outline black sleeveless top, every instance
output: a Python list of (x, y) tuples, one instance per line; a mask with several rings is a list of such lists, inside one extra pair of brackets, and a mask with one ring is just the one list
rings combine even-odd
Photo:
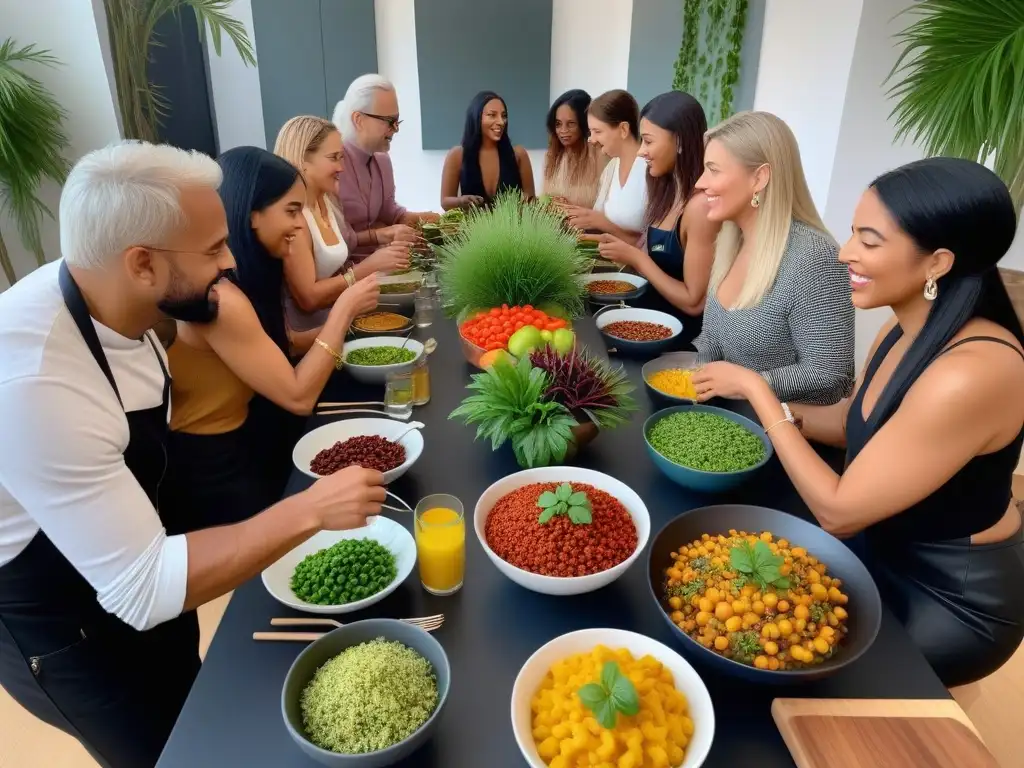
[[(647, 252), (658, 268), (673, 278), (681, 280), (683, 275), (685, 252), (679, 236), (679, 228), (684, 213), (680, 213), (673, 223), (671, 229), (662, 229), (652, 226), (647, 228)], [(678, 318), (683, 324), (683, 331), (677, 342), (681, 347), (692, 349), (692, 341), (701, 333), (703, 315), (691, 316), (676, 307), (659, 293), (651, 285), (637, 304), (641, 307), (661, 311)]]
[[(944, 484), (927, 497), (901, 512), (875, 524), (867, 530), (868, 535), (908, 541), (945, 541), (965, 538), (990, 528), (1003, 517), (1011, 501), (1013, 472), (1020, 458), (1024, 432), (1024, 427), (1014, 440), (999, 450), (972, 458)], [(863, 383), (850, 405), (847, 417), (847, 466), (853, 461), (874, 434), (869, 432), (862, 411), (864, 394), (881, 363), (903, 332), (897, 325), (885, 338), (868, 364)], [(986, 341), (1002, 344), (1021, 354), (1015, 346), (1001, 339), (987, 336), (975, 336), (957, 341), (938, 355), (971, 341)]]
[(499, 175), (495, 195), (489, 195), (486, 190), (482, 175), (478, 150), (474, 152), (464, 148), (460, 173), (460, 195), (474, 195), (482, 197), (488, 205), (500, 192), (511, 189), (522, 190), (522, 183), (518, 165), (513, 146), (503, 147), (500, 143), (498, 147), (499, 163)]

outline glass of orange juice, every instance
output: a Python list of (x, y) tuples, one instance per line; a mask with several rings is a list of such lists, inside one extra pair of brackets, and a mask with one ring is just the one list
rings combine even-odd
[(422, 499), (417, 505), (415, 511), (415, 534), (421, 583), (426, 590), (436, 595), (451, 595), (462, 587), (465, 567), (465, 533), (464, 508), (459, 498), (446, 494), (433, 494)]

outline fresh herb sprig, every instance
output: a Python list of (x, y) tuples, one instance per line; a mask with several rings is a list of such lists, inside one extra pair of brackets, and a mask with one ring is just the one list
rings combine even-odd
[(618, 713), (628, 716), (636, 715), (639, 710), (639, 698), (635, 687), (630, 679), (622, 673), (617, 663), (609, 660), (603, 666), (599, 683), (588, 683), (577, 691), (581, 701), (593, 714), (596, 721), (604, 728), (611, 729), (615, 727)]
[(573, 524), (590, 524), (592, 520), (592, 511), (589, 500), (585, 492), (581, 491), (574, 491), (569, 483), (561, 483), (554, 492), (545, 490), (538, 498), (537, 506), (542, 510), (539, 515), (538, 520), (539, 524), (546, 524), (556, 516), (561, 515), (567, 515)]
[(772, 552), (768, 544), (759, 540), (753, 544), (746, 540), (730, 550), (730, 564), (732, 569), (743, 575), (745, 582), (757, 584), (763, 592), (770, 586), (780, 589), (786, 589), (790, 587), (790, 581), (782, 575), (780, 568), (784, 562), (784, 558)]

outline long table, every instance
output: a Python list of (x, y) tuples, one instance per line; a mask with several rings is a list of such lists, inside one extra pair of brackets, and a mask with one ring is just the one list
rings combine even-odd
[[(417, 332), (419, 338), (435, 337), (439, 346), (431, 358), (432, 400), (413, 414), (424, 423), (425, 450), (416, 464), (392, 489), (411, 504), (426, 494), (445, 492), (461, 498), (467, 513), (467, 571), (463, 590), (450, 597), (434, 597), (422, 589), (415, 572), (389, 597), (361, 613), (342, 616), (343, 621), (375, 617), (403, 618), (445, 613), (445, 624), (436, 634), (452, 664), (452, 689), (435, 738), (401, 765), (407, 768), (517, 768), (525, 764), (513, 737), (510, 719), (510, 693), (519, 668), (536, 649), (558, 635), (587, 627), (610, 627), (634, 630), (672, 646), (678, 643), (650, 597), (643, 556), (617, 582), (596, 592), (575, 597), (555, 597), (530, 592), (511, 582), (490, 563), (472, 531), (472, 509), (484, 489), (499, 478), (518, 470), (509, 446), (492, 453), (489, 443), (474, 443), (474, 429), (446, 419), (463, 398), (471, 369), (461, 356), (455, 324), (438, 318), (431, 327)], [(285, 673), (304, 645), (252, 641), (252, 632), (270, 629), (271, 617), (301, 615), (275, 602), (257, 578), (240, 587), (231, 599), (189, 698), (158, 764), (160, 768), (251, 766), (310, 768), (315, 765), (292, 741), (283, 724), (280, 700)], [(771, 718), (770, 705), (774, 697), (947, 699), (948, 693), (892, 614), (884, 609), (879, 636), (869, 651), (853, 665), (828, 679), (797, 686), (758, 686), (736, 680), (697, 665), (714, 702), (717, 723), (714, 745), (705, 765), (711, 768), (792, 768), (793, 762)], [(652, 535), (676, 515), (708, 504), (738, 502), (770, 506), (809, 518), (809, 514), (775, 458), (746, 486), (725, 496), (706, 497), (681, 488), (660, 474), (646, 455), (641, 425), (653, 408), (644, 391), (639, 362), (624, 360), (641, 408), (630, 423), (598, 437), (574, 463), (613, 475), (634, 488), (644, 500), (652, 517)], [(332, 380), (323, 399), (379, 399), (381, 389), (365, 390), (343, 373)], [(577, 323), (579, 340), (594, 350), (605, 349), (591, 318)], [(286, 492), (295, 493), (308, 485), (308, 479), (295, 471)], [(412, 516), (393, 514), (393, 518), (412, 529)], [(313, 417), (310, 429), (327, 420)]]

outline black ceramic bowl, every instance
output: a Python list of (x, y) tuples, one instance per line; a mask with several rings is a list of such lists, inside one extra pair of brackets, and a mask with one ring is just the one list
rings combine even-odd
[[(676, 517), (660, 530), (652, 541), (648, 556), (649, 591), (665, 621), (671, 626), (684, 654), (721, 672), (755, 682), (786, 684), (825, 678), (859, 659), (877, 638), (881, 619), (881, 602), (878, 590), (869, 572), (856, 555), (843, 543), (817, 526), (781, 511), (748, 505), (718, 505), (696, 509)], [(762, 670), (727, 658), (697, 643), (672, 622), (662, 599), (663, 574), (672, 562), (669, 553), (707, 533), (711, 535), (727, 534), (730, 528), (750, 532), (770, 531), (776, 538), (787, 538), (792, 545), (803, 547), (827, 566), (829, 574), (842, 579), (842, 590), (848, 595), (849, 631), (837, 653), (821, 664), (802, 669), (781, 671)]]
[[(450, 667), (448, 659), (440, 643), (428, 633), (417, 627), (394, 619), (368, 619), (347, 624), (326, 634), (313, 642), (301, 652), (288, 671), (283, 687), (281, 705), (286, 728), (293, 739), (306, 754), (320, 764), (340, 768), (381, 768), (392, 764), (410, 755), (430, 738), (436, 728), (441, 713), (445, 705), (450, 685)], [(383, 750), (361, 754), (342, 754), (323, 749), (312, 743), (305, 734), (300, 703), (301, 694), (319, 667), (348, 648), (379, 637), (402, 643), (424, 657), (432, 666), (437, 679), (438, 701), (435, 711), (419, 729), (404, 740)]]

